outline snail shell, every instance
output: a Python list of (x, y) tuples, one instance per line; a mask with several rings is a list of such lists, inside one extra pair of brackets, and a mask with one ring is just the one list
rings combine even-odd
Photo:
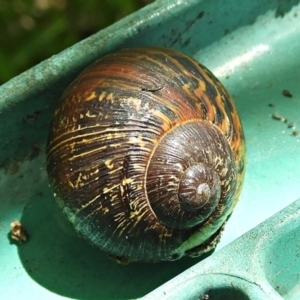
[(175, 260), (185, 255), (196, 256), (215, 247), (224, 223), (232, 212), (240, 193), (244, 171), (244, 137), (239, 117), (230, 96), (211, 72), (192, 58), (171, 49), (152, 47), (144, 48), (126, 49), (110, 54), (95, 62), (81, 73), (64, 93), (53, 117), (47, 144), (47, 169), (51, 185), (55, 193), (58, 205), (79, 234), (106, 252), (118, 262)]

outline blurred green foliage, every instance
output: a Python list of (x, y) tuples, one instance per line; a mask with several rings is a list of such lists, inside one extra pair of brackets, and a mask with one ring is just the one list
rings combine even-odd
[(8, 80), (54, 54), (59, 52), (105, 27), (155, 0), (48, 0), (0, 0), (0, 85)]

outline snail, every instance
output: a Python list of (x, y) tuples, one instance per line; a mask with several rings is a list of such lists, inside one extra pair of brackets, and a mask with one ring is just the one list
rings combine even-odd
[(173, 261), (185, 256), (195, 257), (215, 248), (226, 221), (231, 214), (238, 200), (244, 176), (245, 142), (241, 123), (232, 99), (219, 81), (210, 71), (195, 60), (182, 53), (163, 47), (142, 47), (122, 50), (106, 55), (85, 69), (64, 92), (52, 118), (46, 150), (48, 178), (60, 210), (79, 235), (101, 249), (119, 263)]

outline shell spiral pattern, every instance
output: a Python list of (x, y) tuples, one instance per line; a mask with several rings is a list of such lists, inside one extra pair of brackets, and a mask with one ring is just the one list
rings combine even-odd
[(110, 54), (95, 62), (81, 73), (63, 94), (52, 120), (47, 147), (47, 169), (51, 185), (55, 193), (58, 205), (79, 234), (120, 262), (175, 260), (185, 255), (196, 256), (215, 247), (224, 223), (231, 213), (238, 199), (243, 181), (245, 144), (241, 123), (231, 98), (221, 84), (209, 70), (188, 56), (167, 48), (151, 47), (126, 49)]

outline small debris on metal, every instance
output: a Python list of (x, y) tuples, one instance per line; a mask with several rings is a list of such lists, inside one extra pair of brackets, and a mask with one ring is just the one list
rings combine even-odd
[(285, 122), (287, 120), (281, 116), (277, 114), (272, 114), (272, 118), (275, 120), (281, 121)]
[(13, 220), (10, 225), (11, 231), (11, 237), (14, 241), (15, 240), (20, 243), (25, 242), (28, 240), (29, 235), (27, 231), (24, 227), (18, 220)]
[(293, 97), (292, 93), (288, 90), (286, 89), (285, 88), (282, 92), (282, 93), (285, 97), (289, 97), (289, 98)]

